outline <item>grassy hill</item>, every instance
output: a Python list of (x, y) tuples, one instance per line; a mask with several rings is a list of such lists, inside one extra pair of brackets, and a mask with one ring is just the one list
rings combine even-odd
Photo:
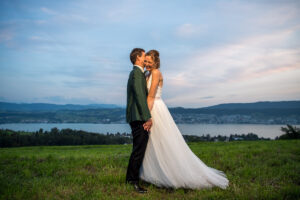
[(142, 183), (148, 190), (148, 194), (137, 194), (130, 185), (124, 184), (127, 165), (132, 145), (99, 145), (77, 146), (48, 146), (5, 148), (0, 148), (0, 199), (94, 199), (300, 199), (300, 140), (273, 140), (271, 141), (245, 141), (223, 142), (207, 142), (189, 143), (190, 148), (197, 156), (209, 166), (224, 171), (230, 182), (229, 188), (225, 190), (218, 188), (195, 190), (187, 190), (183, 189), (173, 190), (162, 189), (146, 183)]

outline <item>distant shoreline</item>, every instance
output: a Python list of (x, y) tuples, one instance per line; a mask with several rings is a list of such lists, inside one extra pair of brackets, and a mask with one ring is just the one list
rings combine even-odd
[[(100, 133), (88, 132), (81, 130), (75, 130), (68, 128), (59, 130), (55, 127), (48, 131), (41, 130), (33, 132), (21, 131), (15, 131), (8, 129), (0, 129), (0, 147), (9, 147), (32, 146), (45, 146), (62, 145), (85, 145), (108, 144), (106, 145), (115, 144), (132, 144), (133, 136), (129, 133)], [(219, 142), (242, 141), (270, 140), (270, 138), (258, 137), (256, 134), (250, 133), (246, 134), (232, 134), (229, 136), (224, 136), (220, 135), (216, 136), (212, 136), (208, 134), (200, 136), (194, 135), (182, 135), (186, 142)]]
[[(280, 101), (278, 102), (266, 102), (244, 103), (233, 103), (221, 104), (213, 106), (200, 108), (169, 107), (169, 110), (174, 120), (178, 124), (300, 124), (300, 101)], [(65, 105), (47, 104), (41, 104), (37, 103), (29, 104), (20, 104), (0, 102), (0, 124), (15, 123), (86, 123), (109, 124), (126, 124), (126, 115), (125, 108), (112, 108), (102, 104), (80, 105), (75, 105), (69, 104)]]
[[(273, 138), (282, 134), (281, 127), (285, 127), (286, 124), (275, 125), (251, 124), (177, 124), (178, 127), (183, 135), (195, 135), (200, 136), (208, 134), (212, 136), (222, 135), (223, 136), (228, 136), (231, 134), (245, 134), (252, 133), (256, 134), (260, 137)], [(0, 124), (0, 129), (10, 129), (16, 131), (27, 131), (32, 132), (37, 131), (40, 129), (51, 131), (50, 130), (55, 127), (59, 129), (63, 129), (68, 128), (76, 130), (81, 130), (89, 132), (102, 133), (121, 133), (125, 132), (127, 133), (131, 133), (130, 125), (126, 124), (108, 124), (86, 123), (11, 123), (9, 124)], [(300, 125), (295, 125), (299, 127)]]

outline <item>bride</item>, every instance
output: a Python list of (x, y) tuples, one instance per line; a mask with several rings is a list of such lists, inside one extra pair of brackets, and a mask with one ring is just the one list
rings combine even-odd
[(192, 189), (209, 188), (216, 186), (224, 189), (228, 186), (229, 182), (224, 172), (218, 170), (207, 166), (193, 153), (185, 141), (169, 112), (167, 107), (161, 98), (163, 82), (163, 78), (159, 69), (160, 63), (159, 52), (155, 50), (152, 50), (146, 53), (145, 61), (146, 69), (150, 72), (147, 78), (147, 87), (149, 92), (147, 100), (148, 106), (152, 116), (153, 124), (151, 128), (148, 143), (142, 165), (139, 172), (141, 179), (145, 181), (161, 187), (174, 188), (188, 188)]

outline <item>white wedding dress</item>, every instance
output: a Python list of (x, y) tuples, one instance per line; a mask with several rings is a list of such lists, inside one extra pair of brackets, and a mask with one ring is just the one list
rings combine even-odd
[[(218, 170), (207, 166), (193, 153), (185, 141), (182, 135), (176, 125), (167, 107), (161, 98), (162, 88), (158, 86), (153, 107), (151, 111), (153, 123), (150, 131), (148, 143), (142, 165), (139, 172), (140, 179), (153, 184), (159, 187), (176, 188), (188, 188), (193, 189), (210, 188), (214, 186), (217, 186), (224, 189), (228, 186), (229, 182), (224, 172)], [(147, 85), (148, 91), (149, 91), (152, 79), (152, 75), (150, 75)]]

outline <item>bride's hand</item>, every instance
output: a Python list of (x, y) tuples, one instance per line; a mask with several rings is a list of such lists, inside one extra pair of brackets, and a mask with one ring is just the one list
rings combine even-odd
[(144, 130), (148, 131), (148, 133), (151, 128), (152, 124), (152, 120), (151, 117), (148, 121), (143, 124), (143, 126)]

